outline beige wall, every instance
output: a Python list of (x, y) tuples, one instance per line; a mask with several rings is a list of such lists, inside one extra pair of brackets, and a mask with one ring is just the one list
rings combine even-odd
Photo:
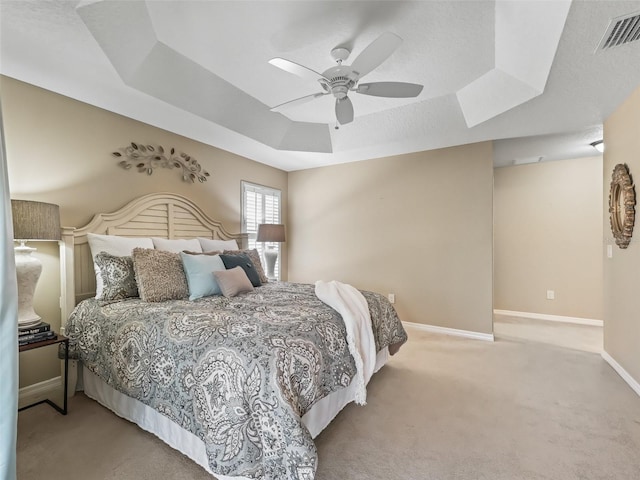
[[(602, 156), (499, 168), (494, 171), (494, 307), (502, 310), (598, 319), (603, 319), (602, 292), (603, 287), (602, 274)], [(547, 289), (555, 292), (555, 300), (546, 300)]]
[[(2, 101), (9, 179), (12, 198), (46, 201), (60, 205), (61, 222), (65, 226), (81, 226), (87, 223), (95, 212), (110, 212), (143, 194), (165, 191), (181, 194), (193, 200), (213, 218), (222, 222), (229, 232), (240, 231), (241, 192), (240, 181), (244, 180), (280, 189), (283, 193), (283, 221), (287, 224), (287, 173), (227, 152), (6, 77), (0, 77), (0, 93)], [(194, 157), (212, 175), (207, 182), (192, 184), (184, 183), (176, 170), (160, 169), (148, 175), (122, 169), (110, 153), (133, 142), (159, 144), (167, 148), (173, 147)], [(34, 305), (38, 312), (58, 330), (60, 323), (59, 294), (59, 258), (56, 244), (39, 243), (38, 255), (45, 262), (43, 274), (37, 288)], [(40, 351), (21, 354), (20, 387), (59, 375), (50, 353)], [(286, 243), (282, 254), (283, 272), (287, 271)]]
[(295, 172), (289, 174), (289, 279), (293, 281), (312, 282), (318, 279), (343, 281), (364, 289), (396, 295), (396, 307), (402, 320), (484, 333), (492, 333), (492, 143), (477, 144)]
[[(640, 176), (640, 86), (604, 123), (604, 183), (603, 206), (604, 244), (613, 245), (613, 258), (604, 258), (604, 349), (617, 362), (640, 384), (640, 215), (638, 205), (640, 194), (638, 183)], [(636, 200), (636, 219), (633, 237), (627, 249), (621, 249), (616, 246), (609, 226), (608, 205), (609, 187), (614, 166), (620, 163), (626, 163), (635, 184)]]
[[(171, 191), (192, 198), (212, 217), (221, 220), (231, 232), (240, 229), (240, 180), (246, 180), (283, 190), (283, 221), (288, 225), (288, 239), (283, 256), (283, 272), (293, 272), (291, 280), (302, 281), (337, 278), (368, 289), (397, 295), (397, 308), (404, 320), (482, 332), (491, 332), (491, 147), (489, 143), (377, 160), (291, 174), (289, 179), (296, 191), (288, 194), (286, 173), (209, 146), (5, 77), (1, 77), (0, 90), (4, 119), (10, 183), (13, 198), (39, 200), (60, 204), (62, 225), (79, 226), (89, 221), (94, 212), (114, 210), (136, 197), (150, 192)], [(173, 146), (194, 156), (212, 176), (205, 184), (185, 184), (174, 170), (159, 170), (150, 176), (120, 169), (110, 152), (133, 141)], [(60, 323), (57, 244), (40, 243), (37, 254), (46, 265), (35, 296), (35, 308), (58, 330)], [(38, 351), (21, 355), (21, 388), (59, 374), (49, 352)], [(297, 268), (288, 268), (286, 248), (298, 245)], [(326, 251), (330, 260), (306, 265), (306, 259), (321, 256)], [(306, 240), (310, 230), (328, 231), (311, 243)], [(288, 210), (286, 198), (295, 198), (298, 207)], [(320, 203), (313, 194), (318, 191), (327, 193)], [(336, 209), (336, 203), (351, 202), (346, 209)], [(315, 213), (323, 216), (322, 222), (310, 221)], [(343, 178), (342, 172), (354, 172)]]

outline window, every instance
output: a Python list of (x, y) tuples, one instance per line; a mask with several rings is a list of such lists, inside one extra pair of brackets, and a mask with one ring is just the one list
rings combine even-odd
[(280, 243), (270, 243), (256, 242), (258, 225), (264, 223), (270, 223), (277, 224), (281, 223), (281, 191), (276, 189), (241, 181), (242, 193), (242, 231), (248, 234), (248, 248), (257, 248), (263, 262), (263, 253), (264, 247), (275, 249), (278, 253), (278, 259), (275, 266), (275, 274), (276, 278), (280, 278)]

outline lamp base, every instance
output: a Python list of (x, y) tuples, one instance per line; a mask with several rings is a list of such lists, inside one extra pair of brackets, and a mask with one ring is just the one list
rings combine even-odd
[(277, 259), (278, 255), (278, 251), (270, 247), (264, 251), (265, 262), (267, 266), (267, 272), (266, 274), (269, 279), (275, 280), (275, 266)]
[(25, 246), (24, 242), (19, 246), (15, 247), (15, 259), (17, 279), (18, 295), (18, 328), (27, 328), (36, 325), (41, 322), (41, 317), (34, 312), (33, 305), (33, 298), (36, 286), (42, 270), (42, 264), (39, 259), (30, 255), (37, 249)]

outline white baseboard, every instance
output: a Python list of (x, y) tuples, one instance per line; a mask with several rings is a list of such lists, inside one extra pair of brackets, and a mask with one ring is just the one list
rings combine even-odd
[(493, 333), (484, 333), (438, 326), (402, 321), (403, 325), (425, 331), (442, 334), (462, 337), (486, 341), (494, 341), (494, 337)]
[(640, 383), (633, 378), (618, 362), (605, 351), (603, 350), (601, 353), (602, 358), (614, 369), (633, 390), (640, 396)]
[(579, 317), (561, 316), (557, 315), (534, 313), (495, 309), (493, 312), (497, 315), (502, 315), (516, 317), (521, 317), (542, 320), (552, 321), (576, 324), (594, 326), (603, 326), (603, 320), (583, 318)]
[(55, 394), (59, 393), (63, 389), (62, 381), (62, 377), (59, 376), (19, 389), (19, 396), (18, 403), (20, 408), (25, 405), (29, 405), (48, 398)]

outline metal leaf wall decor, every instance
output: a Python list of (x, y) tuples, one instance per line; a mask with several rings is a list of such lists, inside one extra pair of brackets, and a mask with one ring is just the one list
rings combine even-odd
[(122, 159), (118, 164), (125, 169), (137, 168), (140, 173), (145, 172), (150, 176), (156, 168), (181, 169), (182, 177), (183, 181), (194, 183), (196, 179), (201, 182), (205, 182), (210, 175), (208, 172), (203, 169), (196, 159), (184, 153), (177, 153), (173, 147), (167, 153), (161, 145), (156, 146), (139, 144), (132, 142), (129, 146), (121, 148), (120, 151), (113, 152), (112, 155)]

